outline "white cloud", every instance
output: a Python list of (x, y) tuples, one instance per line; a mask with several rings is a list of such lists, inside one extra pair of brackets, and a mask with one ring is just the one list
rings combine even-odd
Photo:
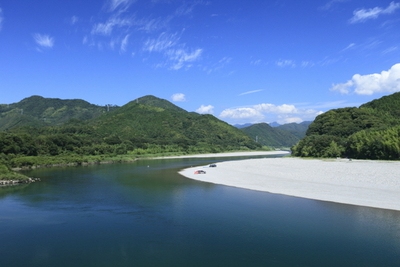
[(70, 20), (71, 25), (76, 25), (74, 24), (78, 23), (79, 19), (77, 16), (72, 16)]
[(0, 10), (0, 31), (2, 30), (3, 20), (4, 22), (3, 12), (1, 7)]
[(130, 0), (110, 0), (107, 4), (109, 13), (110, 12), (113, 12), (118, 9), (120, 9), (120, 12), (124, 12), (134, 1)]
[(310, 121), (316, 119), (314, 118), (323, 112), (314, 109), (298, 108), (293, 105), (285, 104), (281, 105), (277, 105), (266, 103), (260, 104), (248, 107), (243, 107), (226, 109), (222, 111), (219, 117), (226, 120), (230, 121), (234, 121), (238, 123), (251, 123), (268, 122), (277, 121), (282, 124), (286, 123), (306, 121)]
[(350, 20), (350, 23), (356, 23), (363, 22), (370, 19), (375, 19), (379, 16), (385, 14), (390, 14), (394, 12), (398, 9), (400, 8), (400, 3), (391, 2), (387, 8), (377, 7), (372, 8), (368, 9), (358, 9), (353, 12), (353, 16)]
[(251, 94), (263, 91), (262, 89), (258, 89), (260, 90), (255, 90), (249, 91), (239, 94), (239, 96), (250, 94)]
[(49, 37), (51, 36), (44, 34), (40, 34), (36, 33), (32, 35), (36, 43), (41, 47), (48, 48), (52, 48), (54, 46), (54, 42), (55, 42), (53, 37)]
[(327, 10), (331, 9), (331, 8), (334, 4), (349, 1), (347, 0), (332, 0), (330, 1), (323, 6), (319, 8), (323, 10)]
[(186, 101), (185, 95), (182, 93), (175, 93), (177, 94), (173, 94), (171, 97), (174, 102), (182, 102)]
[(220, 117), (226, 119), (245, 119), (253, 121), (251, 122), (257, 121), (261, 121), (264, 117), (262, 113), (254, 108), (250, 107), (243, 107), (239, 108), (235, 108), (227, 109), (223, 110), (219, 116)]
[(280, 67), (296, 67), (295, 61), (291, 60), (278, 60), (277, 62), (276, 60), (276, 65)]
[(175, 50), (171, 50), (167, 51), (166, 55), (168, 55), (169, 59), (172, 63), (171, 69), (176, 70), (178, 70), (185, 66), (190, 67), (190, 63), (188, 66), (187, 63), (193, 62), (199, 59), (201, 55), (203, 50), (201, 49), (197, 49), (191, 52), (189, 52), (184, 49), (177, 49)]
[(127, 34), (123, 39), (121, 43), (120, 50), (122, 52), (126, 52), (127, 47), (129, 42), (129, 36), (131, 35)]
[(201, 105), (196, 111), (197, 113), (202, 114), (213, 114), (213, 112), (214, 106), (210, 105), (204, 106), (206, 105)]
[(391, 93), (400, 91), (400, 62), (391, 67), (388, 71), (383, 71), (380, 73), (375, 73), (366, 75), (362, 75), (358, 74), (353, 75), (352, 79), (344, 83), (338, 84), (333, 84), (331, 91), (337, 91), (343, 94), (347, 94), (353, 90), (355, 94), (364, 95), (371, 95), (375, 93), (382, 93), (386, 92)]
[(117, 28), (127, 27), (131, 26), (133, 22), (132, 21), (131, 19), (126, 18), (110, 17), (106, 22), (102, 23), (98, 23), (93, 26), (91, 33), (93, 35), (103, 35), (107, 36), (111, 35), (114, 29), (114, 28), (119, 27)]
[(168, 34), (164, 32), (159, 35), (157, 39), (148, 39), (144, 44), (143, 50), (145, 51), (152, 52), (162, 52), (178, 44), (179, 38), (176, 33), (174, 34)]

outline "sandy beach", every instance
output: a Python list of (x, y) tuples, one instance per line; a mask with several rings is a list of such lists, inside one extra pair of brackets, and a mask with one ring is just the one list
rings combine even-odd
[[(336, 159), (326, 160), (293, 158), (285, 157), (283, 158), (266, 158), (243, 160), (235, 160), (217, 163), (217, 167), (204, 166), (189, 168), (181, 171), (180, 174), (186, 177), (200, 181), (248, 189), (312, 199), (363, 206), (395, 210), (400, 211), (400, 162)], [(195, 174), (195, 170), (204, 170), (207, 174)]]

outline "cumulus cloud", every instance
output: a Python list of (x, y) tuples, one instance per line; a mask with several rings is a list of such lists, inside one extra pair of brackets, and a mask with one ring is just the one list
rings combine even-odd
[(383, 71), (380, 73), (375, 73), (366, 75), (362, 75), (358, 74), (353, 75), (352, 79), (344, 83), (337, 84), (333, 84), (330, 90), (333, 91), (337, 91), (343, 94), (347, 94), (351, 92), (361, 95), (371, 95), (375, 93), (382, 93), (386, 92), (391, 93), (400, 91), (400, 62), (391, 67), (388, 71)]
[(204, 114), (213, 114), (213, 112), (214, 106), (210, 105), (204, 106), (206, 105), (201, 105), (196, 111), (197, 113)]
[(185, 95), (182, 93), (175, 93), (177, 94), (173, 94), (171, 97), (174, 102), (182, 102), (186, 101)]
[(250, 107), (239, 107), (241, 108), (236, 108), (226, 109), (222, 111), (219, 117), (223, 118), (224, 119), (250, 119), (254, 122), (255, 121), (261, 121), (264, 117), (262, 113), (254, 108)]
[(314, 120), (316, 116), (317, 116), (323, 112), (314, 109), (304, 108), (298, 108), (293, 105), (286, 104), (280, 105), (276, 105), (268, 103), (263, 103), (247, 107), (243, 107), (226, 109), (222, 111), (219, 117), (225, 120), (234, 121), (238, 123), (253, 123), (268, 122), (277, 121), (282, 124), (287, 123), (296, 122), (298, 123), (307, 120)]
[(375, 19), (379, 17), (381, 15), (394, 13), (396, 10), (400, 8), (400, 3), (391, 2), (387, 8), (377, 7), (372, 8), (368, 9), (358, 9), (353, 12), (353, 16), (350, 20), (350, 23), (356, 23), (363, 22), (370, 19)]
[(44, 34), (40, 34), (36, 33), (32, 35), (35, 41), (40, 47), (47, 48), (52, 48), (54, 46), (54, 42), (55, 42), (53, 37), (49, 37), (51, 36)]

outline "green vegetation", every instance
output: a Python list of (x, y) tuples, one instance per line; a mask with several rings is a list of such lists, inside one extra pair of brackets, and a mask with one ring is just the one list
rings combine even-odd
[(242, 128), (240, 129), (244, 132), (259, 143), (264, 146), (276, 148), (288, 148), (292, 146), (298, 142), (302, 137), (304, 137), (309, 124), (309, 122), (305, 122), (300, 124), (294, 123), (287, 124), (276, 127), (271, 127), (269, 124), (265, 123), (254, 124), (250, 126)]
[(0, 180), (25, 180), (29, 179), (28, 177), (19, 173), (12, 171), (4, 164), (0, 163)]
[(317, 117), (309, 127), (305, 137), (292, 148), (293, 155), (305, 157), (347, 157), (361, 159), (375, 159), (400, 160), (400, 113), (398, 108), (400, 105), (400, 93), (396, 93), (370, 102), (363, 105), (358, 108), (346, 108), (331, 110)]
[[(0, 114), (0, 122), (7, 122), (7, 126), (0, 134), (0, 161), (10, 168), (73, 164), (77, 165), (93, 163), (123, 161), (131, 161), (138, 157), (155, 156), (179, 155), (201, 153), (215, 153), (228, 151), (251, 150), (261, 149), (262, 147), (241, 131), (211, 115), (203, 115), (188, 112), (165, 100), (150, 96), (146, 96), (106, 112), (103, 107), (94, 106), (82, 100), (70, 100), (48, 99), (36, 96), (25, 99), (18, 103), (9, 105), (1, 105)], [(43, 124), (44, 114), (52, 114), (52, 119)], [(25, 109), (23, 113), (14, 112), (17, 107)]]

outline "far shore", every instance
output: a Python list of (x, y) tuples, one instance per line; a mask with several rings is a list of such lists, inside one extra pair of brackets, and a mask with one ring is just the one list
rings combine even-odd
[(229, 157), (244, 157), (248, 156), (249, 157), (258, 156), (279, 155), (283, 155), (290, 154), (290, 152), (286, 151), (281, 151), (275, 150), (277, 151), (258, 151), (238, 152), (230, 152), (216, 153), (185, 155), (173, 156), (169, 156), (155, 157), (158, 158), (166, 159), (181, 158), (198, 158)]
[[(325, 160), (317, 159), (305, 159), (286, 157), (279, 158), (262, 158), (243, 160), (234, 160), (217, 163), (217, 167), (204, 166), (188, 168), (178, 173), (188, 178), (200, 181), (248, 189), (317, 200), (400, 211), (400, 161), (383, 161), (336, 159)], [(198, 170), (204, 170), (206, 174), (194, 174)]]

